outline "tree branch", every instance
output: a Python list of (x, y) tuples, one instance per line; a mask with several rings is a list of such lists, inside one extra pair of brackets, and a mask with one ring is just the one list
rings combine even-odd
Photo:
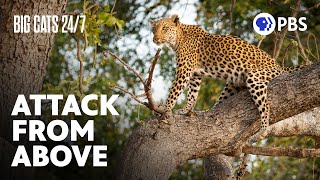
[(313, 136), (320, 137), (320, 108), (316, 108), (286, 119), (278, 122), (268, 127), (267, 132), (268, 136), (272, 136), (285, 137), (301, 135), (309, 136)]
[(123, 60), (117, 55), (111, 52), (103, 52), (103, 53), (106, 58), (108, 54), (112, 55), (114, 57), (125, 67), (136, 75), (144, 85), (145, 82), (145, 79), (134, 69)]
[(151, 110), (161, 114), (166, 113), (165, 108), (157, 104), (154, 100), (152, 96), (151, 86), (154, 69), (157, 62), (160, 56), (161, 49), (159, 47), (149, 68), (148, 73), (148, 79), (146, 80), (133, 68), (129, 65), (117, 55), (111, 52), (103, 52), (104, 56), (106, 56), (109, 54), (116, 58), (121, 64), (132, 72), (139, 78), (142, 83), (143, 84), (145, 93), (144, 94), (147, 98), (148, 102), (143, 102), (137, 98), (142, 96), (140, 95), (138, 96), (130, 92), (124, 88), (116, 85), (113, 85), (110, 87), (118, 89), (128, 94), (132, 97), (139, 103), (146, 106), (147, 107)]
[[(225, 154), (231, 156), (237, 156), (242, 152), (240, 151), (249, 138), (259, 130), (260, 124), (260, 116), (257, 109), (252, 100), (251, 96), (247, 90), (243, 90), (223, 102), (210, 110), (197, 112), (198, 116), (194, 117), (188, 117), (180, 115), (176, 115), (172, 118), (168, 119), (166, 123), (157, 120), (159, 118), (152, 118), (143, 125), (137, 128), (128, 139), (127, 146), (124, 151), (119, 166), (118, 179), (168, 179), (176, 166), (190, 159), (201, 158), (221, 154)], [(269, 83), (268, 88), (268, 96), (271, 110), (270, 125), (297, 114), (314, 108), (320, 106), (320, 61), (299, 71), (289, 74), (285, 74), (276, 78)]]
[(306, 149), (287, 147), (283, 148), (277, 147), (261, 147), (247, 146), (243, 148), (243, 152), (250, 154), (260, 155), (267, 156), (284, 156), (300, 158), (313, 157), (320, 157), (320, 149)]
[(80, 65), (79, 74), (79, 90), (81, 94), (84, 94), (83, 87), (83, 72), (84, 74), (83, 60), (81, 54), (80, 40), (78, 39), (76, 39), (77, 49), (77, 57)]
[(306, 64), (311, 64), (311, 63), (306, 54), (303, 46), (300, 40), (300, 38), (298, 32), (299, 31), (294, 31), (295, 36), (298, 43), (299, 49), (301, 53), (301, 55)]

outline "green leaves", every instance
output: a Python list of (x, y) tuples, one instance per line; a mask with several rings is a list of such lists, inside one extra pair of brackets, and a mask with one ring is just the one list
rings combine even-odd
[(116, 24), (119, 29), (122, 29), (125, 25), (124, 21), (122, 20), (118, 20), (117, 18)]
[(290, 39), (291, 42), (293, 46), (298, 47), (298, 42), (296, 40), (292, 39)]
[(86, 43), (86, 45), (92, 45), (98, 44), (100, 47), (101, 45), (100, 35), (104, 28), (106, 28), (102, 26), (104, 25), (109, 28), (115, 28), (115, 31), (118, 32), (118, 30), (122, 30), (125, 24), (123, 20), (118, 19), (114, 16), (116, 13), (110, 11), (110, 7), (109, 4), (103, 7), (97, 3), (95, 3), (91, 5), (89, 1), (85, 1), (84, 4), (83, 8), (83, 12), (86, 16), (87, 19), (85, 25), (85, 32), (83, 35), (84, 40)]

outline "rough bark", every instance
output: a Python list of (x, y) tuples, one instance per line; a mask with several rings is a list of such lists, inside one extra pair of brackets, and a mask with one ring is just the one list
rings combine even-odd
[[(198, 116), (194, 117), (176, 116), (165, 121), (159, 121), (155, 117), (145, 123), (145, 125), (138, 127), (129, 138), (127, 146), (123, 153), (119, 168), (118, 179), (168, 179), (175, 167), (180, 164), (190, 159), (200, 158), (222, 154), (230, 155), (234, 156), (239, 155), (239, 151), (249, 137), (259, 130), (260, 119), (258, 111), (251, 98), (248, 92), (244, 90), (231, 97), (213, 109), (206, 111), (198, 112)], [(270, 125), (279, 121), (308, 110), (320, 106), (320, 63), (316, 63), (292, 74), (286, 74), (279, 77), (270, 82), (268, 90), (268, 97), (270, 101), (271, 109), (271, 116)]]
[(18, 94), (23, 94), (27, 97), (31, 94), (36, 94), (40, 92), (45, 72), (49, 57), (49, 53), (51, 48), (54, 37), (54, 33), (44, 33), (34, 34), (32, 28), (30, 33), (14, 33), (13, 30), (14, 27), (13, 22), (14, 15), (30, 15), (31, 19), (31, 27), (33, 27), (33, 15), (61, 15), (67, 3), (67, 0), (25, 0), (21, 1), (15, 0), (1, 0), (0, 5), (0, 14), (1, 18), (0, 31), (0, 111), (0, 145), (1, 143), (0, 155), (1, 177), (5, 179), (25, 179), (31, 177), (24, 173), (14, 168), (8, 168), (11, 164), (13, 158), (4, 158), (15, 152), (15, 146), (12, 142), (12, 118), (10, 115)]
[(230, 180), (235, 178), (232, 166), (232, 163), (234, 159), (235, 158), (231, 157), (221, 154), (217, 154), (219, 155), (212, 156), (208, 158), (205, 159), (205, 171), (204, 176), (206, 180)]

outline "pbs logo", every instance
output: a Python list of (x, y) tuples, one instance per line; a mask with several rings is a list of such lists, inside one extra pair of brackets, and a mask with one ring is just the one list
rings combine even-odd
[(298, 20), (294, 17), (287, 17), (289, 18), (282, 17), (278, 17), (277, 22), (276, 21), (272, 15), (268, 13), (260, 13), (254, 18), (253, 23), (253, 27), (256, 32), (261, 35), (268, 35), (272, 33), (276, 28), (276, 24), (277, 26), (277, 31), (281, 31), (285, 26), (288, 26), (288, 31), (297, 31), (295, 30), (303, 31), (307, 30), (307, 26), (304, 21), (306, 20), (306, 17), (300, 17)]
[(259, 13), (254, 19), (253, 23), (253, 27), (256, 32), (261, 35), (267, 35), (271, 34), (274, 30), (276, 26), (276, 22), (273, 16), (268, 13)]

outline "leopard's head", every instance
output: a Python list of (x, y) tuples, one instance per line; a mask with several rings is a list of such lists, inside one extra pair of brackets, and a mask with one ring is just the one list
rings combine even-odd
[(172, 17), (168, 18), (164, 18), (157, 20), (150, 20), (150, 23), (154, 37), (153, 38), (153, 42), (158, 45), (163, 44), (168, 44), (173, 48), (175, 48), (177, 44), (178, 41), (177, 36), (179, 28), (179, 19), (178, 15), (173, 15)]

